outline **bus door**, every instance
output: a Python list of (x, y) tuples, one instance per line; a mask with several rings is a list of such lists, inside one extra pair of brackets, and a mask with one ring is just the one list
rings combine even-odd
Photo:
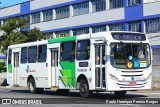
[(58, 84), (57, 75), (58, 77), (58, 56), (59, 58), (58, 52), (58, 48), (52, 48), (51, 51), (51, 85), (53, 86), (57, 86)]
[(106, 85), (105, 87), (105, 44), (95, 44), (95, 83), (96, 89), (105, 89)]
[(18, 75), (19, 61), (19, 52), (15, 52), (13, 53), (14, 57), (13, 56), (14, 60), (13, 58), (14, 63), (13, 66), (14, 66), (13, 71), (13, 85), (16, 85), (14, 86), (18, 85)]

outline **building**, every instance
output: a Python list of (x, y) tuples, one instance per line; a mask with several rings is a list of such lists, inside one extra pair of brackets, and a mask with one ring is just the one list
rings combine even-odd
[[(4, 19), (8, 17), (29, 17), (30, 21), (29, 30), (35, 27), (39, 28), (45, 34), (47, 39), (56, 37), (61, 36), (66, 36), (70, 35), (73, 36), (77, 36), (81, 34), (92, 33), (104, 31), (114, 31), (112, 30), (121, 31), (130, 31), (141, 32), (146, 33), (150, 40), (153, 50), (153, 60), (154, 58), (153, 64), (160, 65), (160, 56), (159, 58), (160, 50), (160, 0), (46, 0), (30, 0), (30, 1), (4, 8), (0, 9), (0, 24), (4, 24)], [(3, 34), (1, 30), (0, 35)]]

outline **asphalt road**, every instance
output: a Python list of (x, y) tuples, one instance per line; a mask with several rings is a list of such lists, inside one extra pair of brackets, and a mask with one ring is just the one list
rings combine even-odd
[[(29, 92), (27, 88), (21, 87), (17, 87), (11, 88), (7, 87), (0, 87), (0, 103), (1, 103), (3, 99), (3, 103), (6, 103), (6, 101), (12, 103), (12, 105), (8, 104), (3, 104), (0, 105), (0, 107), (30, 107), (53, 107), (51, 106), (58, 107), (76, 107), (100, 107), (98, 106), (105, 107), (117, 107), (117, 106), (121, 107), (125, 107), (129, 106), (132, 107), (136, 106), (141, 107), (160, 107), (160, 97), (160, 93), (158, 92), (129, 92), (122, 98), (117, 98), (114, 94), (109, 92), (101, 93), (94, 93), (92, 98), (82, 98), (80, 97), (78, 92), (74, 91), (72, 91), (67, 95), (60, 95), (58, 94), (54, 91), (45, 90), (43, 94), (29, 94)], [(159, 103), (159, 104), (155, 104), (158, 103)]]

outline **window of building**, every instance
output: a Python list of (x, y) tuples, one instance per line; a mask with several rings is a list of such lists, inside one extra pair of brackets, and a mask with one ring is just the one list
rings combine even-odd
[(37, 46), (31, 46), (30, 48), (29, 46), (28, 55), (28, 62), (31, 63), (35, 63), (37, 60)]
[(96, 12), (105, 10), (106, 8), (106, 0), (91, 0), (92, 2), (92, 12)]
[(155, 18), (153, 19), (147, 19), (145, 22), (146, 33), (149, 33), (160, 32), (160, 18)]
[(59, 31), (55, 32), (56, 37), (65, 37), (70, 35), (69, 32), (69, 30), (64, 30), (66, 31)]
[(20, 28), (20, 31), (23, 31), (21, 32), (25, 31), (29, 31), (30, 22), (30, 18), (29, 14), (24, 14), (26, 15), (22, 15), (21, 18), (23, 18), (27, 20), (26, 27), (22, 28)]
[(152, 54), (153, 58), (152, 57), (153, 61), (152, 59), (152, 65), (160, 65), (160, 56), (159, 58), (160, 53), (160, 49), (158, 48), (152, 48), (152, 52), (153, 56)]
[(83, 28), (73, 29), (73, 34), (74, 36), (84, 34), (88, 34), (89, 32), (89, 27), (85, 28)]
[(11, 64), (12, 56), (12, 49), (9, 49), (8, 56), (8, 64)]
[(49, 33), (45, 33), (42, 35), (44, 35), (43, 39), (46, 40), (53, 38), (53, 32)]
[(77, 58), (76, 56), (77, 60), (88, 60), (90, 57), (90, 41), (88, 40), (81, 40), (83, 41), (78, 41), (77, 44), (77, 56), (76, 54)]
[(60, 19), (69, 17), (70, 13), (69, 10), (69, 6), (63, 6), (65, 7), (60, 7), (55, 9), (56, 13), (56, 19)]
[(67, 42), (65, 43), (61, 43), (61, 60), (74, 60), (75, 58), (75, 42)]
[(134, 21), (129, 23), (128, 22), (129, 31), (137, 32), (141, 32), (141, 22), (139, 21)]
[(30, 18), (29, 14), (25, 14), (27, 15), (23, 15), (22, 18), (24, 18), (28, 19), (28, 24), (30, 22)]
[(109, 0), (109, 3), (110, 9), (119, 8), (124, 7), (124, 0)]
[(85, 14), (89, 13), (89, 2), (81, 2), (83, 3), (74, 4), (73, 7), (73, 16), (76, 16)]
[(51, 9), (52, 10), (47, 10), (43, 11), (43, 21), (49, 21), (53, 20), (53, 10)]
[(110, 24), (109, 26), (109, 30), (112, 31), (124, 31), (124, 23), (117, 23), (115, 24)]
[(106, 31), (106, 25), (101, 25), (99, 26), (93, 26), (92, 29), (92, 33), (101, 32)]
[(23, 47), (21, 50), (21, 63), (27, 63), (27, 47)]
[(40, 12), (35, 12), (37, 13), (32, 13), (31, 15), (32, 19), (32, 23), (39, 23), (40, 21)]
[(46, 62), (46, 59), (47, 47), (46, 45), (41, 45), (39, 46), (38, 47), (38, 62)]
[(141, 3), (140, 1), (142, 0), (128, 0), (128, 5), (131, 6), (137, 5)]

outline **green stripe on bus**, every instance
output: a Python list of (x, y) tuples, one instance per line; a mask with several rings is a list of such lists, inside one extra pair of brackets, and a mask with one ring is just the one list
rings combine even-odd
[(49, 39), (48, 42), (50, 44), (63, 42), (74, 41), (76, 40), (76, 36), (72, 36), (68, 37), (58, 38), (53, 39)]
[(76, 66), (75, 62), (65, 61), (60, 61), (60, 64), (62, 68), (62, 70), (60, 70), (61, 74), (62, 74), (61, 79), (65, 86), (70, 87), (70, 88), (73, 87), (75, 88), (76, 84), (75, 75), (75, 66)]
[(12, 73), (12, 64), (8, 64), (8, 72), (11, 73)]

